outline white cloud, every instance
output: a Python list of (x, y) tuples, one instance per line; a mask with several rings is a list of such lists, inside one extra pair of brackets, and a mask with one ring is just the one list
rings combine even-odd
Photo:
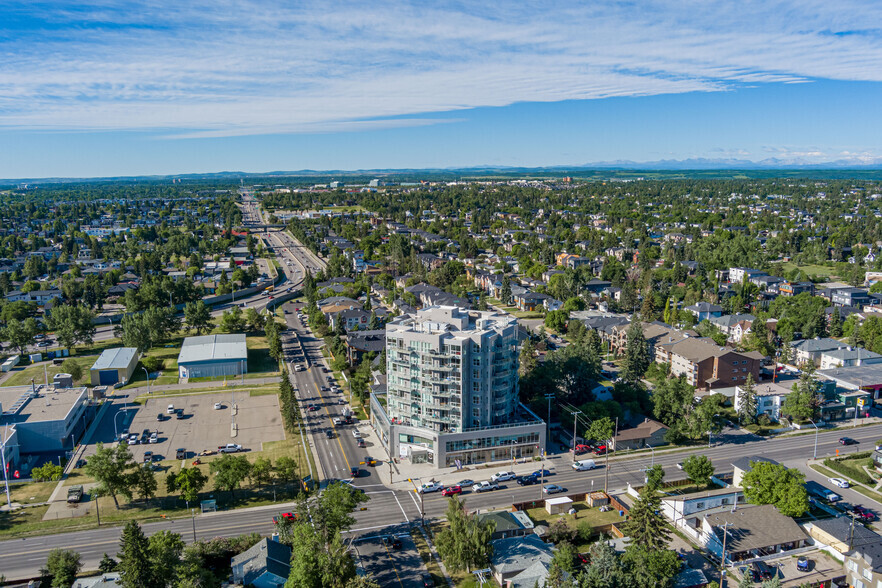
[(882, 81), (882, 33), (866, 24), (882, 22), (882, 5), (874, 2), (748, 1), (736, 3), (678, 0), (636, 3), (608, 1), (559, 6), (531, 1), (481, 5), (464, 10), (462, 4), (393, 2), (324, 4), (237, 0), (135, 3), (115, 1), (33, 3), (7, 0), (0, 32), (0, 127), (40, 129), (164, 129), (183, 138), (282, 132), (326, 132), (433, 124), (448, 118), (432, 114), (528, 101), (549, 102), (564, 100), (726, 90), (743, 84), (796, 83), (818, 79)]

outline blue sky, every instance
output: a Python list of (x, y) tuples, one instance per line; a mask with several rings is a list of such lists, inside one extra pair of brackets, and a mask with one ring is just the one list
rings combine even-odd
[(712, 2), (704, 0), (641, 2), (587, 2), (431, 3), (386, 2), (325, 4), (237, 0), (44, 2), (0, 0), (0, 145), (0, 177), (91, 176), (201, 172), (513, 165), (521, 166), (572, 165), (615, 160), (648, 161), (700, 157), (754, 160), (882, 162), (882, 24), (882, 3), (838, 0)]

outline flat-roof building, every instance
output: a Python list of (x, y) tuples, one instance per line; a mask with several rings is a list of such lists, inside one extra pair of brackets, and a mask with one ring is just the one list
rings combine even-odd
[(93, 386), (103, 385), (112, 386), (118, 383), (125, 384), (131, 380), (138, 363), (138, 353), (136, 348), (123, 347), (104, 350), (90, 369), (90, 379)]
[(247, 353), (246, 336), (242, 334), (229, 334), (225, 335), (210, 335), (185, 338), (178, 358), (179, 378), (189, 378), (231, 376), (235, 376), (247, 373)]

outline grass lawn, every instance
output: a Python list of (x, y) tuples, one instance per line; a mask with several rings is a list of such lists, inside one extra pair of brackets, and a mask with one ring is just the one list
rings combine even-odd
[(435, 586), (440, 587), (447, 586), (447, 582), (439, 564), (431, 555), (428, 544), (418, 529), (412, 529), (411, 534), (418, 551), (423, 562), (432, 578)]
[(590, 508), (584, 503), (574, 502), (573, 507), (576, 511), (576, 515), (549, 515), (544, 507), (527, 509), (527, 513), (534, 522), (549, 525), (558, 519), (563, 518), (567, 521), (571, 528), (578, 528), (583, 525), (588, 525), (592, 527), (597, 527), (623, 521), (623, 517), (620, 517), (617, 510), (613, 509), (606, 512), (600, 512), (599, 508)]
[[(55, 374), (64, 372), (62, 366), (49, 363), (47, 364), (29, 366), (19, 371), (14, 371), (12, 375), (3, 384), (3, 386), (16, 386), (29, 385), (34, 378), (36, 384), (45, 383), (46, 375), (50, 384)], [(88, 383), (90, 377), (89, 370), (99, 356), (93, 355), (87, 356), (78, 356), (69, 358), (79, 364), (83, 371), (83, 376), (74, 382), (75, 385), (84, 385)]]
[(17, 502), (23, 504), (46, 502), (49, 498), (57, 485), (57, 481), (54, 482), (9, 483), (10, 494), (13, 502)]
[(837, 277), (836, 268), (812, 264), (804, 265), (799, 265), (792, 262), (783, 262), (779, 265), (784, 271), (788, 272), (798, 268), (809, 276), (814, 275), (824, 277)]

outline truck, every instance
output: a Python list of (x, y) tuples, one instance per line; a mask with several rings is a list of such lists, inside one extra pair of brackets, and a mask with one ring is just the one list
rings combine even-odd
[(833, 491), (814, 481), (809, 480), (804, 483), (805, 488), (810, 495), (830, 502), (835, 502), (841, 500), (841, 497)]
[(67, 502), (71, 504), (75, 504), (80, 502), (83, 496), (83, 485), (75, 485), (70, 487), (69, 487), (67, 495)]
[(238, 444), (233, 443), (229, 443), (225, 445), (218, 447), (218, 452), (223, 453), (234, 453), (242, 451), (242, 446)]
[(472, 490), (473, 492), (478, 493), (488, 491), (498, 490), (499, 486), (496, 482), (488, 481), (483, 481), (473, 485)]

